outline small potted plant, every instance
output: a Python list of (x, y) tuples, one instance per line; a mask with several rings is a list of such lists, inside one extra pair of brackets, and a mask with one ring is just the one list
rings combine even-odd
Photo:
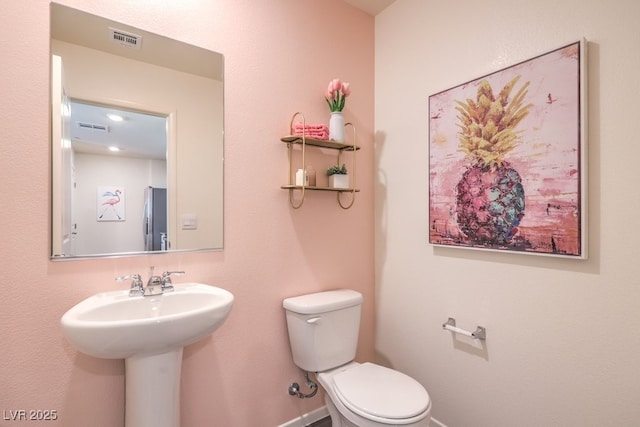
[(349, 188), (349, 179), (347, 169), (345, 164), (342, 164), (342, 166), (338, 165), (334, 165), (327, 169), (327, 173), (326, 173), (329, 178), (329, 186), (332, 188)]

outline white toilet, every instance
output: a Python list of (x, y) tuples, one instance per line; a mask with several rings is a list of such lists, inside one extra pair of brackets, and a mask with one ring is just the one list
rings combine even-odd
[(286, 313), (290, 344), (295, 365), (307, 372), (315, 372), (320, 383), (326, 391), (325, 399), (332, 421), (332, 427), (381, 427), (385, 426), (424, 427), (429, 426), (431, 405), (429, 395), (422, 385), (412, 378), (397, 371), (371, 363), (358, 363), (354, 361), (358, 338), (362, 299), (362, 294), (352, 290), (343, 289), (287, 298), (283, 302)]

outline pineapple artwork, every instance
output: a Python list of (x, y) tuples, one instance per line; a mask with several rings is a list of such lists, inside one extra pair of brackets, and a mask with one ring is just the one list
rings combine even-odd
[(584, 139), (585, 115), (582, 108), (584, 53), (583, 42), (576, 42), (526, 61), (430, 96), (429, 101), (429, 243), (439, 246), (446, 246), (585, 258), (584, 205), (585, 148)]
[(469, 165), (456, 186), (456, 218), (461, 231), (468, 239), (480, 244), (501, 245), (509, 243), (517, 233), (519, 224), (525, 213), (525, 195), (520, 174), (504, 159), (520, 140), (516, 127), (527, 114), (531, 104), (523, 105), (529, 83), (524, 84), (513, 98), (510, 98), (511, 91), (521, 76), (515, 76), (495, 97), (488, 81), (482, 80), (478, 87), (476, 101), (469, 99), (465, 102), (456, 101), (460, 129), (460, 149), (469, 158)]

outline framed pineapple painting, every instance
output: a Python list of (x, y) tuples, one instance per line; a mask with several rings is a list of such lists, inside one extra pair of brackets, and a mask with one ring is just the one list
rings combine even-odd
[(586, 258), (586, 45), (583, 39), (528, 60), (430, 96), (429, 105), (429, 242), (434, 245), (579, 258)]

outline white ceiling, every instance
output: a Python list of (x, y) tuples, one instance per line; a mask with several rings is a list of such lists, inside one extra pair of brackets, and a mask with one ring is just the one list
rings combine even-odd
[[(71, 101), (71, 139), (74, 150), (78, 152), (106, 155), (115, 155), (123, 157), (132, 157), (156, 159), (166, 159), (167, 141), (167, 118), (134, 111)], [(120, 122), (114, 122), (109, 119), (108, 114), (117, 114), (124, 119)], [(117, 153), (112, 153), (107, 148), (111, 146), (115, 146), (123, 150)], [(90, 123), (94, 128), (87, 127)], [(83, 122), (83, 126), (78, 125)]]
[[(51, 2), (51, 38), (105, 52), (135, 60), (217, 80), (223, 80), (223, 56), (205, 49), (178, 41), (101, 17)], [(139, 36), (141, 43), (139, 49), (124, 46), (109, 37), (111, 28), (122, 32)]]
[(397, 0), (343, 0), (347, 3), (366, 12), (371, 15), (375, 16), (387, 7)]

